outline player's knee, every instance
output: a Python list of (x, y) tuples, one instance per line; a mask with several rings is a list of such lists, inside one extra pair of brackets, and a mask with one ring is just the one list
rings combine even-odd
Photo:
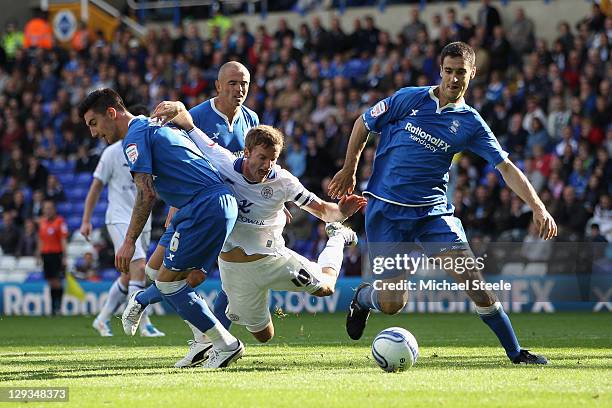
[(488, 307), (492, 305), (496, 302), (496, 296), (491, 292), (482, 290), (480, 291), (473, 291), (467, 292), (470, 298), (477, 306), (482, 307)]
[(150, 280), (154, 282), (157, 278), (158, 272), (158, 270), (153, 268), (147, 264), (145, 267), (145, 274), (148, 278)]
[(193, 288), (194, 288), (200, 285), (206, 278), (205, 273), (201, 270), (194, 270), (189, 273), (189, 274), (187, 278), (187, 281), (189, 285)]
[(271, 323), (265, 329), (258, 332), (252, 332), (253, 336), (261, 343), (265, 343), (271, 340), (274, 336), (274, 329)]
[(324, 297), (333, 295), (335, 290), (334, 286), (326, 285), (324, 285), (316, 291), (311, 294), (318, 297)]
[(395, 301), (381, 301), (379, 305), (380, 307), (380, 311), (384, 313), (389, 315), (393, 315), (399, 313), (403, 308), (405, 304), (405, 302), (397, 300)]
[(148, 266), (152, 268), (152, 269), (159, 270), (163, 262), (164, 255), (165, 251), (164, 247), (158, 245), (155, 250), (153, 254), (151, 256), (148, 263)]

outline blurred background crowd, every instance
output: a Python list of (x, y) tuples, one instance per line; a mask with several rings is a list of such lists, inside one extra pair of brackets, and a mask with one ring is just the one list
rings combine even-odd
[[(612, 65), (610, 57), (612, 38), (612, 20), (594, 3), (591, 12), (575, 26), (559, 21), (557, 38), (550, 42), (541, 38), (527, 10), (518, 8), (510, 24), (502, 21), (500, 12), (484, 0), (475, 20), (452, 4), (428, 21), (422, 20), (418, 7), (412, 8), (400, 35), (391, 35), (371, 14), (348, 23), (337, 15), (325, 21), (316, 16), (295, 27), (281, 19), (276, 27), (264, 24), (251, 31), (246, 23), (212, 25), (206, 34), (193, 22), (175, 28), (149, 29), (144, 41), (121, 27), (110, 40), (82, 25), (69, 50), (49, 44), (29, 45), (21, 27), (9, 23), (2, 36), (0, 51), (0, 209), (0, 246), (5, 254), (20, 256), (36, 255), (36, 230), (44, 199), (52, 199), (71, 231), (78, 233), (85, 195), (105, 142), (92, 139), (76, 108), (82, 98), (97, 87), (113, 87), (129, 105), (141, 104), (151, 109), (162, 100), (182, 100), (189, 108), (216, 95), (214, 84), (219, 66), (230, 59), (242, 62), (251, 71), (251, 84), (246, 105), (257, 112), (261, 123), (279, 127), (286, 135), (286, 145), (280, 163), (323, 199), (331, 176), (341, 167), (354, 120), (366, 109), (401, 87), (433, 85), (439, 81), (439, 52), (446, 43), (459, 40), (469, 43), (476, 51), (477, 75), (470, 85), (466, 101), (480, 112), (512, 159), (523, 170), (560, 226), (559, 241), (610, 241), (612, 237), (612, 209), (610, 198), (612, 183)], [(503, 183), (498, 172), (480, 158), (468, 153), (456, 156), (447, 192), (471, 240), (530, 242), (536, 240), (529, 210)], [(305, 213), (291, 207), (294, 218), (287, 230), (287, 245), (314, 259), (327, 240), (322, 225)], [(95, 277), (97, 268), (113, 267), (112, 246), (103, 233), (94, 250), (78, 261), (84, 277)], [(364, 152), (358, 171), (358, 188), (361, 192), (370, 176), (377, 138), (372, 136)], [(357, 248), (348, 250), (344, 266), (346, 275), (361, 274), (361, 251)], [(166, 208), (161, 204), (155, 208), (153, 242), (160, 237)], [(104, 229), (104, 202), (94, 212), (93, 226)], [(363, 236), (363, 214), (358, 214), (348, 222)]]

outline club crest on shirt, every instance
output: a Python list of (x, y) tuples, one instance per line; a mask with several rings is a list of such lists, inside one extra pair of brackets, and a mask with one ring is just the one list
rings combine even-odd
[(138, 158), (138, 154), (137, 145), (132, 143), (127, 146), (125, 151), (127, 157), (131, 164), (134, 164)]
[(262, 188), (261, 193), (262, 197), (266, 199), (271, 199), (273, 195), (273, 190), (270, 186), (266, 186)]
[(450, 125), (449, 129), (453, 134), (456, 134), (460, 125), (460, 123), (458, 120), (454, 120), (451, 123), (451, 127)]
[(371, 108), (370, 113), (370, 115), (374, 118), (375, 118), (386, 112), (388, 109), (387, 103), (383, 100), (383, 101), (378, 102), (375, 106)]

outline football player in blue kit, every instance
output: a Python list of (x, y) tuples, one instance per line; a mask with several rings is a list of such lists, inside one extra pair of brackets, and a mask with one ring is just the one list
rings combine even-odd
[[(127, 274), (135, 249), (135, 242), (141, 233), (150, 214), (157, 195), (167, 204), (180, 210), (172, 220), (173, 235), (156, 278), (155, 284), (162, 296), (183, 319), (207, 335), (213, 346), (204, 367), (211, 368), (225, 367), (243, 355), (244, 345), (224, 328), (205, 303), (187, 283), (186, 278), (191, 270), (209, 270), (213, 265), (227, 237), (235, 224), (237, 213), (237, 203), (229, 188), (224, 185), (219, 174), (184, 131), (160, 125), (144, 116), (134, 116), (128, 112), (120, 96), (114, 90), (106, 88), (91, 92), (80, 104), (79, 111), (94, 138), (103, 137), (110, 144), (122, 140), (124, 152), (137, 188), (137, 194), (131, 218), (123, 244), (116, 253), (115, 262), (117, 270)], [(142, 313), (133, 304), (129, 313)]]
[[(228, 149), (236, 155), (241, 155), (245, 146), (245, 137), (249, 130), (259, 124), (259, 119), (256, 113), (244, 105), (248, 92), (250, 81), (250, 73), (244, 65), (238, 62), (230, 61), (220, 67), (217, 80), (215, 84), (218, 95), (194, 107), (189, 111), (196, 126), (202, 130), (220, 145)], [(168, 216), (166, 224), (167, 228), (145, 268), (147, 276), (153, 281), (162, 263), (165, 251), (169, 244), (174, 232), (170, 220), (175, 213), (172, 209)], [(228, 303), (227, 295), (222, 289), (215, 299), (213, 307), (214, 314), (226, 329), (230, 329), (231, 323), (225, 314)], [(154, 303), (159, 300), (157, 293), (153, 290), (136, 292), (136, 300), (142, 304)], [(193, 271), (188, 278), (188, 282), (192, 287), (196, 287), (204, 281), (205, 275), (203, 271)], [(124, 329), (127, 335), (134, 335), (134, 325), (129, 322), (124, 322)], [(203, 353), (198, 356), (204, 357)]]
[[(366, 209), (366, 231), (370, 260), (390, 254), (409, 243), (416, 243), (427, 257), (440, 257), (443, 265), (456, 265), (459, 258), (474, 260), (460, 220), (453, 216), (454, 208), (447, 200), (446, 191), (452, 158), (455, 153), (468, 150), (484, 158), (498, 169), (506, 183), (533, 210), (533, 220), (542, 239), (550, 239), (557, 235), (557, 227), (554, 220), (523, 173), (510, 161), (488, 126), (477, 111), (465, 103), (464, 96), (470, 81), (476, 75), (475, 54), (469, 44), (454, 42), (445, 46), (441, 53), (441, 82), (439, 86), (403, 88), (375, 105), (357, 119), (353, 128), (343, 167), (334, 177), (329, 186), (330, 197), (337, 198), (352, 193), (355, 186), (358, 161), (370, 132), (380, 135), (371, 177), (364, 193), (369, 199)], [(476, 280), (482, 281), (481, 271), (476, 267), (477, 262), (468, 262), (473, 266), (462, 273), (447, 269), (447, 273), (457, 281), (469, 285), (468, 295), (474, 303), (478, 314), (497, 336), (509, 359), (516, 364), (547, 364), (547, 360), (520, 347), (509, 318), (494, 293), (471, 285)], [(383, 290), (384, 285), (378, 285), (378, 291), (370, 283), (362, 283), (357, 289), (351, 303), (346, 323), (347, 332), (352, 339), (359, 339), (362, 335), (371, 309), (375, 309), (387, 314), (397, 314), (407, 303), (407, 290)], [(402, 277), (396, 272), (382, 276), (387, 283), (396, 283)]]

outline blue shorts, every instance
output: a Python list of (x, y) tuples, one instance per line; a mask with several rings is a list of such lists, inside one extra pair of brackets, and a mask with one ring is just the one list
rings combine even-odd
[(221, 185), (217, 188), (213, 188), (199, 194), (189, 203), (178, 211), (172, 219), (170, 225), (160, 240), (158, 244), (165, 247), (164, 265), (168, 270), (181, 271), (196, 269), (211, 270), (215, 263), (225, 241), (233, 229), (237, 216), (237, 202), (227, 186)]
[(407, 253), (411, 250), (421, 251), (428, 256), (434, 256), (449, 250), (468, 249), (467, 239), (461, 221), (452, 215), (454, 210), (453, 206), (445, 204), (436, 206), (424, 207), (406, 207), (393, 204), (369, 196), (366, 210), (365, 223), (370, 259), (380, 256), (392, 256), (396, 253)]

